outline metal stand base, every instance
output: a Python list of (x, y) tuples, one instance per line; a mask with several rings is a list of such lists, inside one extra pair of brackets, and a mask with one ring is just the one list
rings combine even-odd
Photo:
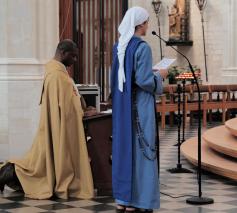
[(182, 141), (179, 145), (179, 142), (173, 145), (173, 146), (177, 146), (182, 145), (185, 141), (186, 140), (182, 140)]
[(182, 164), (177, 164), (177, 167), (176, 168), (172, 168), (167, 170), (168, 171), (171, 173), (194, 173), (190, 170), (185, 168), (182, 168)]
[(192, 198), (188, 198), (186, 201), (186, 203), (194, 205), (202, 205), (213, 204), (214, 202), (215, 201), (211, 198), (203, 197), (190, 197)]

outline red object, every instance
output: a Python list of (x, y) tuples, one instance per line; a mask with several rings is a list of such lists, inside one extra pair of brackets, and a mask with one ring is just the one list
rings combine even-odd
[[(176, 77), (177, 80), (188, 79), (194, 79), (193, 75), (191, 74), (193, 73), (188, 72), (184, 72), (180, 74)], [(200, 72), (195, 72), (195, 76), (198, 77), (202, 76), (201, 75)]]

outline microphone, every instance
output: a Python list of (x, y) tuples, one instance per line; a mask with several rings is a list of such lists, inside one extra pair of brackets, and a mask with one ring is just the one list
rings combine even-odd
[[(194, 80), (195, 83), (197, 87), (198, 97), (198, 182), (199, 190), (198, 188), (199, 193), (198, 197), (192, 197), (187, 199), (186, 201), (187, 203), (196, 205), (199, 204), (199, 205), (206, 204), (210, 204), (214, 202), (214, 201), (212, 198), (202, 197), (201, 177), (202, 173), (201, 175), (202, 168), (201, 170), (201, 95), (200, 91), (199, 84), (198, 82), (192, 66), (188, 58), (182, 53), (171, 45), (170, 47), (185, 58), (187, 60), (188, 64), (193, 76)], [(165, 40), (154, 31), (152, 31), (152, 35), (156, 36), (167, 45), (167, 41)]]
[(167, 44), (167, 41), (162, 38), (154, 31), (152, 31), (152, 35), (154, 35), (161, 39), (163, 42)]
[[(187, 61), (190, 69), (194, 78), (194, 80), (197, 86), (198, 93), (200, 93), (199, 89), (199, 85), (195, 74), (192, 66), (188, 58), (181, 52), (175, 48), (171, 45), (170, 47), (185, 58)], [(156, 36), (167, 45), (167, 41), (164, 39), (154, 31), (152, 31), (152, 35)]]
[[(191, 64), (187, 57), (182, 53), (178, 50), (172, 46), (169, 46), (181, 55), (188, 61), (189, 66), (189, 68)], [(167, 45), (167, 41), (160, 36), (154, 31), (152, 31), (152, 35), (156, 36)], [(191, 67), (190, 70), (192, 71)]]

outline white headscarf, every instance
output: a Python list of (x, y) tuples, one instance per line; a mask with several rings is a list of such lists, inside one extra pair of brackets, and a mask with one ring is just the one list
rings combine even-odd
[(128, 44), (135, 32), (135, 27), (142, 24), (146, 21), (147, 21), (149, 17), (149, 13), (143, 8), (139, 7), (133, 7), (128, 10), (127, 11), (118, 29), (118, 30), (120, 34), (118, 45), (118, 49), (117, 47), (118, 53), (119, 66), (118, 75), (118, 87), (121, 92), (123, 92), (123, 84), (126, 80), (125, 77), (124, 66), (125, 52)]

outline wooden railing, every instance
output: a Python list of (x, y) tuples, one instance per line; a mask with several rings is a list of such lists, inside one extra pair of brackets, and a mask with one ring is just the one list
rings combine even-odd
[[(209, 117), (209, 121), (212, 121), (212, 114), (213, 110), (220, 110), (222, 113), (222, 122), (224, 123), (230, 116), (231, 109), (237, 109), (237, 98), (235, 97), (237, 90), (237, 85), (200, 85), (201, 99), (201, 106), (202, 114), (203, 126), (206, 126), (207, 122), (207, 114)], [(164, 88), (164, 92), (157, 103), (157, 110), (161, 115), (161, 127), (165, 129), (165, 123), (166, 115), (169, 114), (169, 122), (172, 126), (174, 119), (174, 113), (178, 111), (177, 94), (177, 85), (169, 85)], [(192, 124), (193, 112), (198, 110), (197, 90), (196, 86), (191, 85), (187, 85), (185, 89), (184, 108), (185, 106), (184, 119), (185, 124), (186, 122), (188, 113), (190, 116), (190, 121)], [(183, 99), (182, 101), (181, 108), (181, 113), (183, 109)]]

